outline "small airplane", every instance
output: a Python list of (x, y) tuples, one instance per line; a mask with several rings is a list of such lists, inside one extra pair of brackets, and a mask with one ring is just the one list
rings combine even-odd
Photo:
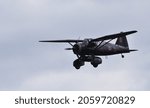
[[(100, 64), (102, 63), (102, 59), (99, 57), (97, 56), (107, 56), (117, 54), (121, 54), (121, 57), (124, 58), (123, 52), (124, 53), (129, 53), (133, 51), (138, 51), (135, 49), (129, 49), (128, 42), (126, 36), (138, 32), (135, 30), (132, 31), (122, 32), (114, 34), (108, 35), (93, 39), (92, 38), (88, 38), (83, 40), (77, 39), (78, 40), (73, 39), (59, 40), (43, 40), (38, 42), (55, 42), (64, 43), (68, 43), (73, 47), (71, 48), (67, 48), (64, 50), (72, 50), (73, 52), (77, 57), (77, 59), (73, 62), (73, 66), (77, 69), (78, 69), (86, 63), (84, 62), (90, 62), (95, 68)], [(114, 39), (116, 39), (117, 38), (116, 42), (117, 43), (113, 44), (109, 42), (113, 40)]]

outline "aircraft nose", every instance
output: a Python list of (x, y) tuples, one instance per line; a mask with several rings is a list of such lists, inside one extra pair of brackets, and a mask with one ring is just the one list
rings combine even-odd
[(78, 44), (76, 44), (73, 46), (73, 50), (74, 54), (78, 54), (80, 50), (80, 48)]

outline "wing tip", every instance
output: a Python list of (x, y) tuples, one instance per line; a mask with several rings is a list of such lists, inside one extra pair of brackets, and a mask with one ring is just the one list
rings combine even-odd
[(136, 30), (131, 31), (134, 33), (139, 32)]
[(37, 41), (40, 42), (49, 42), (47, 41)]

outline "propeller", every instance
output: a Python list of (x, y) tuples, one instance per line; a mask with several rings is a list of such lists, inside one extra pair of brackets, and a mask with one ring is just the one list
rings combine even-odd
[(73, 50), (73, 48), (65, 48), (65, 50)]

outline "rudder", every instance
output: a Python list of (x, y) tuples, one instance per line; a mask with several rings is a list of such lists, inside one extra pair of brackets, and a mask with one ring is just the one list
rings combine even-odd
[(124, 37), (118, 37), (116, 43), (116, 45), (119, 45), (124, 47), (129, 48), (128, 43), (126, 36), (122, 36)]

